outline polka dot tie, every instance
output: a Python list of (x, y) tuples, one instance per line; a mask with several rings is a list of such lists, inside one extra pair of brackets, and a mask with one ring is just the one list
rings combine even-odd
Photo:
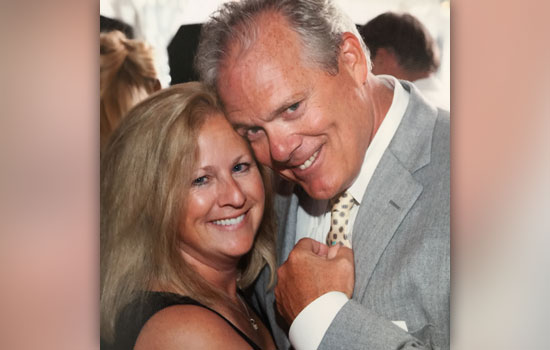
[(331, 227), (326, 239), (327, 245), (331, 246), (340, 243), (349, 248), (351, 248), (351, 234), (349, 233), (348, 226), (351, 209), (355, 203), (353, 196), (346, 192), (340, 195), (333, 204), (331, 212)]

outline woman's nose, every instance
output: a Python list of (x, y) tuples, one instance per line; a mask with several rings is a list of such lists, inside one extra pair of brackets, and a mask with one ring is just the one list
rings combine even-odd
[(239, 208), (243, 206), (246, 200), (246, 196), (242, 190), (240, 184), (232, 177), (226, 181), (221, 182), (220, 185), (218, 203), (219, 201), (220, 206), (225, 206), (227, 205)]

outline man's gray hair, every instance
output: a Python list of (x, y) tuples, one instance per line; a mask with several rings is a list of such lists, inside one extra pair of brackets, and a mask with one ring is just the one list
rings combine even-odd
[(237, 42), (241, 51), (245, 51), (252, 46), (258, 36), (259, 27), (255, 21), (263, 14), (274, 13), (282, 15), (288, 22), (290, 26), (299, 36), (304, 49), (304, 57), (307, 61), (312, 62), (331, 74), (336, 74), (338, 70), (338, 59), (343, 32), (352, 32), (360, 42), (365, 54), (370, 71), (371, 65), (369, 52), (352, 20), (335, 6), (331, 0), (242, 0), (234, 2), (226, 2), (211, 16), (209, 21), (203, 25), (200, 38), (197, 54), (195, 58), (195, 66), (203, 82), (211, 88), (215, 88), (221, 64), (228, 57), (231, 44)]

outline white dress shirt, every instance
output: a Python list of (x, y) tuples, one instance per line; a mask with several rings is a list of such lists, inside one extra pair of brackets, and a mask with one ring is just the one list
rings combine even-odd
[[(349, 228), (353, 227), (362, 199), (374, 172), (382, 156), (392, 139), (403, 117), (409, 101), (409, 94), (393, 76), (382, 75), (377, 77), (383, 79), (394, 88), (392, 103), (383, 121), (367, 149), (361, 169), (353, 184), (347, 190), (354, 198), (356, 203), (351, 210)], [(317, 349), (327, 329), (338, 312), (349, 299), (344, 293), (335, 291), (324, 294), (305, 307), (296, 318), (290, 327), (289, 336), (290, 342), (296, 350), (310, 350)], [(326, 236), (330, 229), (330, 215), (329, 200), (317, 200), (309, 198), (305, 202), (300, 204), (297, 215), (297, 221), (296, 242), (305, 237), (311, 238), (325, 244)], [(351, 242), (353, 247), (353, 234), (351, 234)]]

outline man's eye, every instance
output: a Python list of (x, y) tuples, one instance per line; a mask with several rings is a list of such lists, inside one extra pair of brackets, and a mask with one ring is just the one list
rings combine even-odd
[(207, 176), (202, 176), (198, 178), (194, 180), (193, 179), (192, 185), (195, 186), (200, 186), (206, 184), (208, 180)]
[(246, 138), (250, 141), (256, 140), (257, 139), (262, 135), (263, 131), (260, 127), (252, 127), (246, 130)]
[(297, 110), (299, 108), (300, 104), (300, 102), (298, 102), (288, 107), (287, 109), (289, 112), (293, 112)]
[(249, 163), (243, 162), (238, 164), (233, 167), (233, 172), (238, 173), (244, 172), (246, 171), (250, 168), (250, 164)]

